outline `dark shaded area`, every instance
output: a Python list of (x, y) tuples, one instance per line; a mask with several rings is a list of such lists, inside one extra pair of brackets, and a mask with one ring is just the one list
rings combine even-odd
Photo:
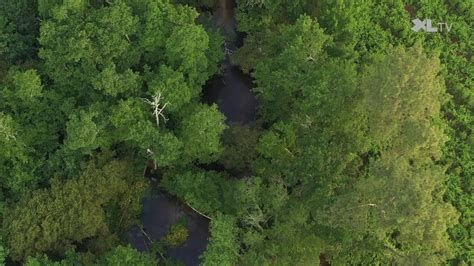
[(252, 90), (253, 82), (251, 77), (243, 73), (238, 66), (232, 65), (230, 58), (233, 52), (243, 45), (245, 34), (237, 31), (237, 23), (234, 12), (235, 1), (231, 0), (219, 0), (219, 7), (214, 14), (213, 20), (221, 29), (226, 40), (223, 48), (226, 54), (225, 60), (221, 63), (222, 74), (215, 76), (207, 82), (203, 89), (203, 100), (209, 104), (217, 103), (220, 110), (227, 118), (226, 122), (231, 124), (234, 123), (241, 123), (243, 124), (255, 121), (257, 108), (257, 100)]
[(320, 258), (319, 256), (320, 261), (320, 265), (323, 266), (330, 266), (330, 264), (326, 259), (325, 255), (324, 254), (320, 254)]
[(8, 62), (11, 64), (20, 64), (32, 59), (36, 61), (39, 47), (38, 39), (39, 35), (39, 27), (40, 23), (38, 11), (38, 3), (34, 0), (25, 0), (21, 1), (15, 0), (0, 0), (0, 30), (0, 61)]
[(221, 112), (227, 117), (227, 123), (246, 123), (255, 121), (256, 117), (257, 101), (254, 94), (251, 90), (252, 86), (252, 80), (249, 76), (244, 74), (237, 66), (232, 66), (228, 63), (224, 63), (224, 67), (226, 67), (222, 76), (216, 76), (207, 83), (204, 89), (203, 98), (205, 102), (210, 104), (217, 103)]
[(187, 228), (189, 233), (189, 237), (186, 243), (182, 247), (173, 248), (169, 250), (169, 254), (171, 258), (185, 262), (186, 265), (198, 265), (200, 261), (199, 257), (203, 254), (207, 247), (209, 235), (209, 220), (195, 212), (190, 208), (185, 205), (182, 209), (186, 216), (187, 222)]
[(175, 248), (168, 249), (168, 256), (173, 259), (182, 262), (186, 265), (198, 265), (200, 255), (206, 250), (209, 234), (209, 220), (201, 216), (188, 207), (182, 204), (175, 198), (163, 191), (155, 188), (153, 195), (143, 199), (142, 207), (141, 222), (144, 230), (148, 236), (144, 235), (139, 228), (135, 228), (130, 231), (128, 235), (132, 246), (138, 250), (143, 251), (151, 251), (151, 245), (149, 238), (154, 241), (158, 241), (164, 237), (172, 225), (182, 219), (186, 219), (189, 236), (185, 244)]

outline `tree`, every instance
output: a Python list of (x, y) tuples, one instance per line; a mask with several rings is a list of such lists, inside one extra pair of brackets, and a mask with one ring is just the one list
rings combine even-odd
[(437, 77), (440, 67), (436, 59), (432, 59), (423, 54), (419, 46), (406, 51), (397, 49), (375, 62), (367, 70), (362, 84), (366, 90), (368, 117), (369, 138), (380, 155), (369, 161), (367, 177), (358, 179), (351, 187), (340, 194), (330, 208), (326, 225), (341, 228), (353, 239), (364, 237), (372, 239), (379, 243), (375, 253), (383, 254), (383, 258), (391, 263), (410, 264), (418, 264), (422, 263), (427, 265), (445, 263), (452, 255), (446, 230), (455, 223), (457, 215), (453, 207), (442, 200), (442, 183), (445, 177), (443, 168), (436, 165), (445, 137), (434, 121), (439, 117), (443, 89), (441, 80)]
[(156, 265), (156, 259), (149, 254), (145, 253), (141, 253), (135, 249), (129, 246), (118, 246), (104, 255), (104, 258), (100, 264), (101, 265), (133, 265), (141, 266)]
[(102, 256), (98, 258), (90, 259), (88, 258), (87, 254), (74, 252), (68, 252), (65, 258), (60, 261), (53, 261), (45, 255), (33, 257), (29, 257), (26, 261), (25, 265), (30, 266), (56, 266), (79, 265), (108, 265), (112, 266), (117, 265), (137, 265), (141, 266), (156, 265), (156, 259), (151, 255), (147, 253), (142, 253), (129, 246), (118, 245), (111, 250), (107, 252)]
[(22, 62), (35, 58), (38, 46), (37, 42), (37, 38), (39, 34), (39, 24), (37, 12), (37, 2), (30, 0), (21, 1), (7, 0), (0, 3), (0, 58), (12, 64), (18, 61)]
[[(452, 256), (446, 232), (457, 217), (451, 206), (442, 201), (442, 190), (443, 170), (432, 160), (439, 160), (442, 146), (446, 138), (437, 124), (443, 95), (442, 82), (437, 76), (440, 70), (438, 61), (423, 54), (419, 46), (407, 51), (396, 49), (387, 55), (375, 59), (365, 71), (364, 76), (360, 81), (354, 63), (341, 60), (326, 60), (313, 68), (309, 63), (306, 72), (298, 72), (300, 78), (294, 78), (288, 69), (282, 77), (286, 79), (286, 88), (301, 88), (296, 96), (285, 98), (292, 110), (290, 117), (281, 112), (282, 103), (267, 106), (269, 112), (276, 112), (274, 119), (284, 120), (272, 124), (272, 128), (260, 138), (258, 149), (261, 156), (253, 168), (261, 175), (268, 177), (282, 177), (286, 185), (293, 191), (290, 202), (294, 200), (296, 206), (303, 205), (307, 206), (298, 216), (314, 217), (314, 227), (302, 223), (298, 226), (319, 234), (304, 233), (319, 245), (319, 251), (336, 263), (347, 263), (352, 260), (362, 264), (381, 262), (392, 263), (417, 263), (417, 257), (436, 263), (444, 262)], [(272, 95), (275, 85), (266, 87), (268, 74), (257, 80), (264, 99)], [(258, 249), (263, 249), (272, 242), (265, 232), (265, 237)], [(261, 251), (252, 253), (251, 249), (245, 256), (252, 262)], [(278, 222), (267, 231), (278, 230)], [(256, 68), (256, 72), (265, 64), (263, 60)], [(262, 233), (257, 233), (252, 236), (258, 240)], [(338, 232), (333, 237), (328, 231)], [(365, 248), (356, 248), (363, 243)], [(415, 200), (421, 205), (413, 205)], [(413, 216), (417, 222), (412, 224)]]
[(40, 77), (35, 69), (21, 70), (12, 68), (7, 75), (1, 87), (1, 97), (0, 109), (3, 114), (8, 114), (6, 120), (3, 120), (5, 133), (8, 131), (15, 138), (8, 137), (10, 148), (5, 148), (5, 151), (15, 149), (9, 156), (7, 151), (2, 159), (3, 161), (2, 173), (6, 180), (11, 183), (5, 187), (7, 193), (19, 194), (29, 187), (34, 187), (42, 179), (41, 172), (45, 170), (45, 158), (58, 147), (58, 128), (63, 120), (62, 112), (53, 109), (61, 104), (52, 102), (52, 95), (45, 91)]
[(209, 38), (202, 26), (190, 25), (187, 27), (176, 28), (169, 37), (166, 42), (166, 57), (171, 66), (188, 75), (191, 81), (194, 81), (198, 84), (203, 84), (206, 80), (202, 77), (206, 78), (202, 74), (202, 69), (207, 69), (208, 65), (207, 59), (205, 54), (206, 50), (209, 46)]
[(96, 123), (92, 120), (98, 113), (87, 113), (81, 110), (79, 114), (80, 115), (72, 114), (66, 126), (67, 128), (67, 139), (65, 145), (70, 149), (75, 150), (83, 148), (86, 149), (87, 153), (95, 149), (99, 146), (97, 140), (98, 138), (99, 128)]
[[(125, 161), (108, 161), (107, 157), (102, 157), (95, 161), (90, 161), (80, 176), (64, 182), (54, 181), (50, 189), (39, 189), (24, 197), (5, 213), (4, 228), (7, 233), (7, 240), (11, 253), (11, 257), (15, 260), (23, 260), (34, 253), (48, 251), (63, 254), (67, 251), (74, 248), (78, 243), (93, 244), (94, 239), (100, 243), (122, 228), (127, 228), (134, 220), (140, 209), (140, 197), (143, 193), (145, 188), (144, 181), (137, 179), (132, 166)], [(111, 214), (109, 208), (117, 205), (119, 217), (117, 221), (121, 221), (116, 228), (110, 226), (109, 218)]]
[(28, 150), (24, 142), (20, 137), (18, 133), (18, 129), (19, 125), (8, 115), (0, 112), (0, 147), (2, 150), (0, 157), (0, 161), (1, 165), (0, 172), (2, 176), (2, 187), (5, 189), (10, 189), (16, 192), (21, 191), (25, 184), (35, 179), (25, 168), (29, 158)]
[[(367, 106), (369, 114), (369, 136), (376, 146), (384, 147), (386, 142), (390, 142), (403, 156), (404, 149), (411, 149), (416, 152), (416, 146), (428, 153), (426, 157), (433, 156), (438, 159), (440, 155), (440, 147), (444, 141), (441, 131), (436, 132), (436, 127), (427, 128), (433, 118), (439, 115), (443, 94), (442, 80), (437, 76), (440, 70), (440, 64), (438, 59), (424, 56), (420, 45), (406, 52), (400, 49), (388, 54), (384, 59), (377, 61), (368, 68), (362, 85), (367, 89)], [(403, 141), (393, 142), (399, 135), (404, 136)], [(418, 146), (416, 142), (425, 143), (425, 147)]]
[[(45, 62), (45, 73), (60, 90), (60, 98), (73, 98), (72, 106), (76, 113), (68, 113), (66, 148), (86, 155), (99, 148), (107, 148), (125, 142), (127, 150), (138, 154), (143, 158), (152, 159), (157, 167), (168, 167), (176, 163), (183, 152), (188, 151), (193, 154), (185, 154), (184, 163), (191, 163), (198, 154), (208, 154), (204, 160), (214, 160), (219, 150), (219, 138), (223, 126), (218, 114), (213, 111), (205, 112), (205, 107), (191, 107), (198, 105), (202, 85), (217, 69), (217, 62), (222, 54), (211, 50), (218, 47), (220, 37), (206, 32), (202, 26), (195, 23), (196, 11), (189, 7), (179, 7), (167, 1), (142, 0), (141, 4), (120, 2), (109, 4), (85, 5), (67, 3), (56, 5), (51, 15), (41, 27), (40, 56)], [(204, 146), (193, 143), (189, 133), (184, 133), (175, 125), (182, 125), (188, 131), (194, 128), (188, 123), (204, 123), (207, 115), (214, 122), (215, 133), (201, 132), (201, 140), (213, 143)], [(57, 38), (65, 39), (60, 43), (56, 42)], [(183, 145), (189, 145), (190, 149), (183, 149)], [(64, 74), (64, 68), (70, 69)]]
[[(272, 34), (281, 26), (294, 23), (300, 15), (304, 14), (318, 20), (320, 27), (334, 40), (334, 45), (328, 46), (326, 50), (329, 56), (347, 59), (351, 58), (361, 65), (370, 64), (375, 53), (386, 53), (398, 46), (410, 47), (417, 42), (422, 42), (426, 53), (440, 52), (440, 62), (445, 66), (440, 76), (444, 77), (449, 96), (447, 101), (441, 101), (443, 117), (447, 126), (446, 130), (449, 134), (449, 140), (444, 150), (442, 163), (446, 165), (448, 173), (446, 197), (461, 213), (461, 224), (451, 230), (453, 240), (456, 244), (457, 258), (451, 263), (456, 264), (462, 261), (468, 264), (472, 261), (469, 255), (469, 231), (472, 226), (472, 213), (466, 210), (472, 209), (472, 202), (467, 195), (471, 195), (469, 178), (472, 174), (472, 150), (469, 137), (472, 133), (472, 91), (469, 86), (473, 78), (471, 53), (473, 44), (471, 30), (474, 6), (471, 2), (457, 1), (410, 2), (398, 1), (367, 1), (363, 3), (356, 1), (293, 1), (291, 5), (278, 1), (240, 1), (237, 14), (240, 30), (248, 33), (244, 45), (238, 54), (237, 61), (242, 64), (245, 70), (257, 69), (257, 63), (267, 57), (269, 49), (261, 44), (267, 40), (273, 38)], [(410, 20), (419, 16), (428, 17), (434, 21), (455, 21), (456, 26), (447, 34), (419, 34), (411, 30)], [(386, 129), (386, 137), (400, 123), (390, 124), (390, 119), (398, 120), (398, 116), (390, 117), (390, 112), (383, 112), (385, 105), (381, 102), (387, 102), (391, 108), (398, 97), (392, 95), (389, 99), (372, 99), (381, 115), (387, 115), (386, 121), (371, 129), (380, 133)], [(423, 132), (437, 129), (428, 129), (412, 121), (406, 130), (406, 136), (412, 135), (411, 139)], [(370, 151), (361, 158), (355, 160), (361, 162), (374, 155), (375, 151)], [(431, 90), (433, 98), (423, 98), (430, 102), (437, 98), (436, 91)], [(373, 82), (391, 83), (381, 75), (379, 80)], [(421, 64), (438, 64), (430, 59)], [(390, 145), (390, 140), (384, 139), (386, 145)], [(387, 68), (388, 66), (378, 65), (378, 67)], [(279, 76), (287, 75), (288, 70)], [(414, 95), (415, 99), (421, 99)]]
[(238, 230), (235, 219), (234, 217), (220, 214), (215, 217), (211, 222), (211, 238), (206, 251), (203, 255), (203, 265), (235, 265), (240, 255), (240, 248), (237, 240), (238, 234)]
[(42, 84), (40, 77), (35, 69), (30, 69), (24, 72), (15, 72), (13, 75), (13, 83), (16, 89), (16, 95), (22, 100), (26, 102), (30, 101), (33, 99), (42, 95)]
[(260, 136), (260, 129), (254, 127), (242, 125), (232, 125), (224, 132), (223, 139), (223, 151), (220, 157), (219, 162), (223, 164), (226, 169), (241, 172), (245, 172), (250, 170), (252, 164), (257, 157), (256, 147)]
[(195, 7), (200, 8), (198, 7), (212, 8), (216, 8), (218, 3), (218, 0), (178, 0), (177, 2), (181, 4), (189, 5)]
[(5, 264), (5, 260), (7, 259), (8, 254), (8, 250), (6, 250), (6, 249), (3, 245), (1, 246), (0, 247), (0, 262), (1, 264)]
[(266, 264), (271, 263), (277, 265), (297, 264), (302, 265), (318, 264), (321, 252), (323, 251), (324, 243), (315, 233), (315, 228), (309, 223), (309, 216), (303, 205), (298, 203), (286, 209), (278, 215), (273, 226), (260, 232), (253, 230), (249, 230), (243, 235), (244, 243), (250, 247), (240, 260), (242, 264), (251, 264), (255, 262), (262, 264)]
[(43, 254), (44, 255), (32, 256), (28, 257), (25, 263), (25, 265), (30, 266), (56, 266), (77, 265), (82, 265), (82, 260), (81, 255), (75, 252), (67, 252), (66, 257), (60, 261), (54, 261), (50, 259), (47, 255)]
[(211, 171), (212, 172), (207, 172), (197, 169), (192, 169), (192, 171), (170, 173), (167, 175), (162, 183), (167, 189), (171, 193), (182, 199), (190, 206), (205, 215), (211, 217), (218, 212), (228, 212), (235, 213), (235, 209), (239, 207), (235, 205), (235, 200), (236, 192), (234, 192), (236, 185), (231, 182), (227, 182), (226, 177), (219, 173)]
[[(70, 90), (75, 90), (76, 96), (89, 97), (82, 88), (93, 88), (114, 94), (122, 90), (111, 86), (110, 81), (123, 79), (133, 84), (134, 75), (129, 69), (132, 63), (136, 61), (131, 44), (126, 36), (131, 36), (137, 32), (138, 19), (132, 15), (130, 7), (122, 2), (118, 2), (109, 7), (97, 9), (90, 9), (83, 20), (81, 9), (69, 8), (66, 3), (62, 6), (67, 13), (60, 16), (54, 16), (42, 25), (40, 31), (40, 40), (41, 47), (39, 55), (45, 62), (45, 70), (50, 78), (54, 80), (57, 85), (64, 86), (71, 86)], [(60, 43), (56, 42), (57, 38), (65, 39)], [(94, 79), (100, 76), (107, 79), (101, 80)], [(123, 87), (123, 89), (130, 90), (134, 87)], [(113, 70), (124, 70), (117, 73)], [(70, 70), (65, 73), (64, 68)], [(121, 85), (119, 81), (114, 85)], [(62, 17), (67, 14), (68, 18)], [(105, 82), (110, 84), (102, 84)]]
[[(472, 52), (473, 48), (472, 21), (474, 6), (470, 1), (376, 1), (240, 0), (236, 14), (240, 32), (245, 32), (244, 46), (232, 56), (232, 62), (253, 76), (260, 107), (258, 130), (242, 127), (226, 128), (223, 115), (214, 107), (201, 103), (202, 86), (218, 69), (223, 56), (221, 34), (200, 24), (209, 15), (198, 13), (190, 4), (205, 12), (218, 4), (213, 0), (151, 0), (113, 1), (7, 0), (0, 3), (0, 210), (3, 226), (0, 249), (0, 257), (33, 265), (119, 265), (123, 264), (156, 265), (155, 257), (119, 245), (119, 235), (135, 222), (146, 185), (139, 175), (147, 162), (164, 178), (161, 185), (211, 221), (211, 241), (203, 258), (206, 265), (265, 264), (316, 264), (320, 257), (334, 264), (387, 265), (472, 264), (472, 220), (473, 133)], [(422, 17), (455, 24), (449, 33), (419, 34), (411, 30), (410, 18)], [(177, 244), (187, 235), (183, 227), (177, 227), (167, 240)], [(216, 166), (215, 161), (226, 166), (224, 171), (203, 171)], [(234, 171), (243, 171), (245, 177), (229, 179)]]
[(225, 116), (221, 113), (220, 113), (216, 105), (210, 107), (206, 105), (197, 105), (189, 110), (190, 115), (184, 118), (180, 123), (178, 136), (182, 141), (184, 146), (183, 155), (183, 159), (191, 161), (197, 160), (202, 163), (207, 163), (217, 159), (219, 154), (222, 150), (220, 141), (220, 137), (226, 127), (224, 123)]
[[(384, 258), (397, 263), (410, 264), (417, 264), (421, 263), (426, 265), (443, 263), (452, 256), (446, 229), (451, 226), (458, 217), (452, 206), (442, 201), (440, 193), (435, 193), (440, 189), (443, 178), (443, 171), (438, 167), (423, 169), (410, 166), (406, 160), (396, 158), (396, 155), (389, 153), (378, 160), (369, 171), (369, 177), (358, 181), (351, 192), (340, 196), (331, 208), (331, 217), (327, 221), (330, 226), (343, 228), (352, 239), (367, 235), (373, 236), (383, 247), (378, 250)], [(334, 254), (335, 261), (339, 261), (336, 254)]]
[[(329, 36), (325, 35), (323, 31), (316, 21), (306, 16), (302, 16), (293, 24), (280, 26), (275, 32), (271, 32), (248, 39), (245, 46), (241, 48), (236, 56), (236, 60), (242, 65), (244, 70), (250, 70), (250, 68), (254, 68), (253, 76), (256, 81), (256, 90), (262, 103), (261, 111), (262, 119), (272, 122), (279, 119), (285, 120), (293, 113), (294, 103), (299, 100), (302, 90), (311, 84), (311, 71), (325, 58), (324, 47), (330, 43)], [(247, 62), (246, 56), (249, 56), (253, 61)]]
[(163, 99), (163, 107), (167, 102), (166, 112), (175, 112), (181, 109), (183, 106), (199, 96), (200, 90), (193, 86), (187, 84), (183, 73), (175, 70), (167, 65), (161, 65), (158, 73), (150, 73), (150, 80), (147, 82), (149, 93), (155, 97), (161, 95)]

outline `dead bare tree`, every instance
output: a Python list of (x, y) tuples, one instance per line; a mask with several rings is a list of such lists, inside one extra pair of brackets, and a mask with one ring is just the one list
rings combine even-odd
[(164, 103), (166, 104), (161, 105), (162, 95), (161, 91), (156, 94), (158, 95), (153, 96), (151, 100), (144, 98), (143, 97), (144, 102), (145, 102), (151, 106), (153, 110), (153, 114), (155, 117), (157, 126), (159, 126), (160, 122), (160, 117), (164, 119), (165, 124), (168, 119), (167, 119), (163, 113), (164, 110), (168, 104), (171, 104), (168, 102)]
[(153, 161), (154, 165), (154, 169), (156, 170), (157, 169), (157, 165), (154, 157), (154, 153), (151, 149), (147, 149), (147, 151), (146, 151), (148, 155)]
[[(153, 110), (153, 112), (152, 112), (155, 117), (157, 126), (159, 127), (160, 123), (160, 119), (161, 117), (166, 124), (167, 119), (164, 114), (164, 111), (167, 105), (171, 103), (167, 102), (165, 104), (161, 105), (162, 96), (162, 92), (159, 92), (151, 98), (151, 100), (144, 98), (142, 98), (143, 101), (151, 106)], [(147, 153), (149, 157), (153, 159), (154, 163), (154, 169), (157, 169), (157, 165), (155, 161), (154, 160), (154, 153), (151, 149), (147, 149)]]

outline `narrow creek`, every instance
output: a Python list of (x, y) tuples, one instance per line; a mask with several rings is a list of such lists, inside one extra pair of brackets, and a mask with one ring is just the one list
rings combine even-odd
[(239, 67), (231, 64), (230, 56), (243, 44), (243, 35), (237, 31), (237, 24), (234, 13), (235, 4), (235, 0), (220, 0), (220, 8), (216, 11), (215, 18), (216, 23), (223, 31), (224, 35), (229, 36), (232, 41), (227, 41), (224, 48), (226, 53), (225, 59), (221, 65), (223, 73), (215, 76), (207, 83), (204, 89), (204, 100), (208, 103), (217, 103), (221, 112), (227, 117), (227, 123), (232, 124), (238, 123), (243, 124), (254, 121), (256, 117), (257, 101), (255, 95), (251, 90), (252, 86), (252, 80), (250, 76), (243, 73)]
[[(189, 236), (186, 242), (181, 246), (169, 249), (167, 255), (174, 260), (180, 261), (186, 265), (199, 265), (200, 257), (207, 247), (209, 235), (209, 220), (196, 212), (177, 199), (157, 187), (157, 181), (153, 181), (151, 195), (143, 199), (142, 206), (141, 222), (143, 226), (143, 231), (139, 228), (132, 229), (129, 233), (129, 237), (131, 245), (141, 251), (151, 251), (151, 240), (155, 241), (163, 238), (173, 224), (184, 218), (187, 222)], [(246, 75), (236, 66), (231, 65), (230, 56), (242, 43), (242, 35), (237, 32), (237, 24), (234, 14), (235, 0), (219, 0), (219, 7), (213, 14), (215, 23), (220, 27), (225, 35), (234, 37), (232, 42), (227, 41), (225, 46), (226, 56), (221, 64), (222, 74), (214, 76), (206, 85), (203, 90), (203, 101), (211, 104), (216, 103), (222, 113), (226, 116), (228, 124), (242, 124), (249, 123), (255, 120), (256, 116), (257, 100), (251, 90), (252, 86), (252, 79)], [(150, 173), (145, 172), (145, 176), (150, 177)]]

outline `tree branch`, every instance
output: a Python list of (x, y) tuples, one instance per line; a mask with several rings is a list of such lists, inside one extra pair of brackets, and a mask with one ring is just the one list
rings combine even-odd
[(185, 204), (197, 213), (202, 216), (210, 220), (211, 220), (213, 219), (209, 216), (208, 216), (201, 212), (196, 209), (188, 203), (185, 203)]
[(151, 102), (149, 99), (143, 98), (142, 99), (143, 101), (151, 106), (153, 110), (153, 112), (152, 112), (155, 117), (156, 123), (159, 128), (160, 121), (160, 117), (162, 118), (165, 123), (166, 123), (168, 119), (167, 119), (163, 113), (167, 105), (171, 103), (167, 102), (163, 105), (160, 104), (162, 97), (161, 91), (160, 93), (159, 91), (157, 95), (153, 96)]

